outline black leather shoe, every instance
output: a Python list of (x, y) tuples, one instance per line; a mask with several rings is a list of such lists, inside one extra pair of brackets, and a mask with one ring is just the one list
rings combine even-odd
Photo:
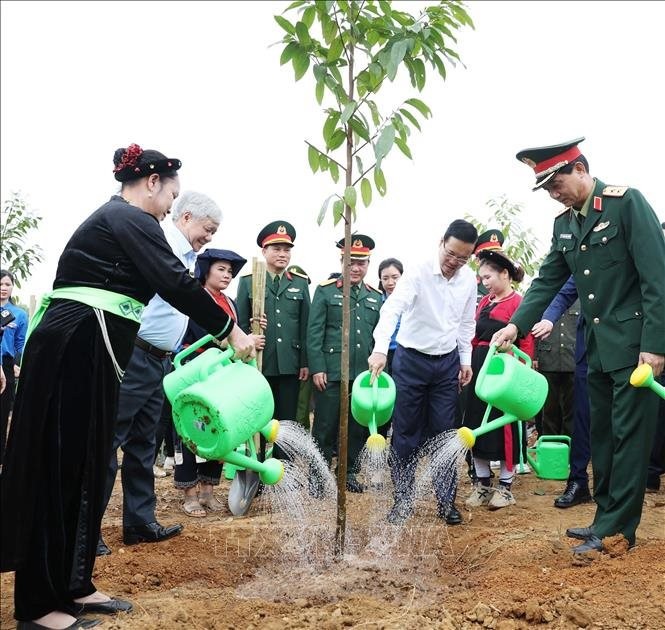
[(181, 524), (165, 527), (156, 522), (153, 522), (148, 524), (136, 526), (131, 526), (123, 528), (123, 541), (126, 545), (130, 545), (147, 542), (160, 542), (173, 537), (181, 533), (183, 529), (183, 525)]
[(592, 496), (587, 485), (579, 482), (573, 481), (568, 483), (562, 495), (556, 498), (554, 502), (554, 507), (565, 509), (580, 504), (592, 501)]
[(365, 486), (352, 477), (347, 479), (346, 486), (347, 491), (354, 493), (363, 493), (365, 489)]
[(453, 504), (446, 510), (439, 508), (438, 513), (439, 517), (445, 520), (448, 525), (457, 525), (462, 523), (463, 519), (461, 514), (458, 510), (454, 504)]
[(107, 546), (100, 534), (97, 545), (96, 550), (96, 556), (98, 557), (108, 555), (112, 553), (111, 549)]
[(108, 601), (102, 602), (90, 602), (81, 604), (81, 613), (115, 614), (121, 612), (129, 612), (134, 608), (130, 601), (120, 599), (112, 598)]
[(585, 553), (591, 551), (599, 551), (599, 552), (603, 550), (602, 540), (595, 535), (591, 535), (585, 542), (577, 546), (572, 549), (573, 553), (578, 554)]
[[(102, 620), (95, 619), (77, 618), (76, 621), (69, 625), (64, 630), (84, 629), (91, 628), (100, 624)], [(31, 621), (18, 621), (16, 628), (16, 630), (48, 630), (48, 627)]]
[(593, 525), (588, 527), (568, 528), (566, 531), (566, 536), (577, 539), (582, 540), (586, 540), (590, 538), (596, 534), (594, 534)]
[(403, 525), (412, 515), (412, 511), (405, 503), (401, 502), (395, 502), (392, 508), (387, 517), (387, 521), (391, 524), (399, 526)]

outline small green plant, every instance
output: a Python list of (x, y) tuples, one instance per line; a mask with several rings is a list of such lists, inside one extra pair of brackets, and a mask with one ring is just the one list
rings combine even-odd
[(37, 245), (28, 245), (28, 238), (31, 232), (37, 229), (42, 218), (34, 214), (27, 206), (20, 193), (11, 193), (11, 197), (3, 202), (0, 217), (0, 255), (2, 268), (11, 271), (15, 276), (15, 285), (20, 288), (21, 282), (30, 278), (30, 270), (33, 265), (43, 260), (42, 249)]

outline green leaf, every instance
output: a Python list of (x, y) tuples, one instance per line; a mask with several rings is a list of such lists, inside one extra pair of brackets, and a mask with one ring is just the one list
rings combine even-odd
[(372, 120), (375, 126), (378, 127), (380, 123), (380, 116), (375, 102), (368, 100), (366, 102), (370, 110), (371, 114)]
[(431, 115), (431, 111), (427, 105), (421, 100), (416, 98), (410, 98), (405, 101), (406, 104), (410, 105), (419, 111), (424, 118), (429, 118)]
[(393, 125), (389, 124), (383, 129), (375, 145), (375, 157), (379, 160), (386, 156), (392, 148), (395, 138), (395, 129)]
[(324, 96), (325, 88), (325, 83), (324, 81), (320, 81), (316, 83), (315, 92), (315, 96), (318, 104), (321, 105)]
[(329, 167), (329, 160), (325, 155), (321, 154), (319, 154), (319, 167), (321, 172), (327, 171)]
[(300, 21), (296, 23), (295, 28), (296, 35), (301, 44), (305, 46), (309, 45), (311, 43), (311, 39), (307, 25), (304, 22)]
[(344, 193), (343, 198), (346, 204), (352, 208), (355, 209), (357, 198), (357, 194), (355, 188), (352, 186), (347, 186)]
[(361, 182), (361, 194), (363, 203), (366, 208), (371, 204), (372, 196), (372, 189), (370, 181), (366, 178), (363, 178)]
[(330, 139), (330, 142), (328, 143), (328, 147), (330, 150), (334, 150), (338, 148), (343, 144), (346, 139), (346, 133), (342, 129), (338, 128), (334, 132)]
[(356, 102), (352, 100), (346, 106), (340, 118), (340, 124), (344, 125), (350, 119), (354, 112), (356, 106)]
[(284, 49), (280, 57), (280, 65), (284, 65), (286, 63), (291, 60), (295, 52), (299, 48), (298, 44), (294, 42), (290, 42)]
[(339, 168), (336, 162), (330, 160), (329, 167), (329, 169), (331, 177), (335, 183), (337, 183), (339, 179)]
[(292, 60), (292, 64), (294, 69), (296, 81), (300, 80), (304, 75), (309, 67), (310, 63), (310, 59), (308, 54), (300, 46), (296, 52), (295, 52)]
[(304, 10), (302, 17), (302, 22), (306, 25), (308, 29), (312, 27), (315, 17), (316, 13), (316, 9), (314, 6), (310, 6)]
[(384, 15), (389, 18), (391, 17), (392, 10), (390, 4), (387, 0), (379, 0), (379, 6)]
[(308, 146), (308, 159), (310, 167), (315, 174), (319, 168), (319, 152), (313, 146)]
[(338, 122), (340, 114), (337, 110), (332, 110), (329, 114), (327, 119), (323, 127), (323, 138), (327, 147), (329, 144), (329, 142), (334, 132)]
[(393, 44), (390, 53), (390, 59), (387, 65), (386, 70), (387, 77), (392, 82), (395, 78), (399, 64), (403, 61), (407, 48), (407, 44), (404, 39)]
[(337, 225), (343, 217), (344, 211), (344, 203), (340, 198), (334, 202), (333, 207), (333, 215), (334, 225)]
[(395, 142), (395, 143), (405, 156), (409, 158), (409, 159), (413, 159), (409, 148), (407, 144), (404, 140), (397, 138), (396, 137)]
[(344, 46), (341, 37), (336, 37), (332, 42), (328, 51), (327, 57), (326, 59), (329, 64), (335, 61), (340, 58), (344, 50)]
[(421, 59), (413, 59), (413, 64), (415, 72), (416, 78), (416, 87), (420, 92), (424, 88), (426, 79), (426, 71), (424, 63)]
[(364, 172), (363, 165), (361, 158), (357, 155), (355, 157), (356, 163), (356, 167), (359, 174), (361, 174)]
[(375, 168), (374, 173), (374, 180), (375, 186), (377, 190), (381, 196), (385, 196), (387, 191), (387, 187), (385, 177), (382, 170)]
[(296, 8), (305, 4), (306, 0), (296, 0), (290, 4), (285, 10), (285, 12), (294, 8)]
[(361, 138), (366, 141), (370, 141), (370, 136), (369, 131), (365, 123), (356, 116), (353, 116), (350, 122), (350, 125), (354, 132)]
[(274, 18), (277, 23), (287, 32), (292, 35), (296, 35), (296, 31), (294, 26), (285, 18), (279, 15), (274, 16)]
[(336, 195), (331, 195), (327, 198), (326, 198), (321, 207), (319, 214), (317, 218), (317, 223), (320, 227), (324, 219), (330, 200)]
[(414, 115), (405, 108), (400, 108), (399, 111), (402, 115), (406, 118), (420, 131), (421, 131), (421, 129), (420, 125)]

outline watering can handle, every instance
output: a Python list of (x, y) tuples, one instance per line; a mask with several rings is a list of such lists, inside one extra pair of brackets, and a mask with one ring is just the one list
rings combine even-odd
[[(523, 360), (528, 367), (532, 367), (532, 361), (530, 356), (521, 350), (513, 343), (509, 349), (501, 352), (511, 352)], [(492, 355), (497, 352), (496, 348), (496, 344), (490, 344), (488, 355)]]
[(203, 346), (213, 341), (214, 337), (209, 334), (203, 337), (192, 344), (177, 354), (174, 358), (174, 365), (176, 369), (180, 367), (183, 360), (191, 354)]

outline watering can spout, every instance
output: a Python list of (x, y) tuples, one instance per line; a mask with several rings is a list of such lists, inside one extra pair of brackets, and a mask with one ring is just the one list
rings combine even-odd
[(645, 387), (650, 389), (659, 396), (665, 400), (665, 387), (656, 381), (654, 377), (652, 367), (648, 364), (645, 363), (638, 366), (632, 373), (630, 379), (630, 384), (635, 387)]
[(261, 481), (267, 485), (273, 485), (279, 482), (282, 478), (284, 474), (284, 466), (281, 461), (273, 458), (269, 458), (262, 462), (234, 450), (224, 456), (225, 461), (237, 467), (252, 470), (258, 473)]
[(457, 434), (459, 439), (462, 443), (467, 449), (470, 449), (475, 445), (476, 437), (474, 433), (470, 428), (463, 426), (457, 430)]
[(370, 435), (366, 443), (368, 450), (380, 451), (386, 448), (386, 439), (378, 433), (378, 427), (382, 426), (388, 422), (392, 416), (396, 395), (396, 388), (393, 380), (387, 373), (383, 372), (374, 378), (370, 371), (366, 370), (355, 378), (352, 386), (351, 401), (351, 412), (357, 423), (368, 428)]

